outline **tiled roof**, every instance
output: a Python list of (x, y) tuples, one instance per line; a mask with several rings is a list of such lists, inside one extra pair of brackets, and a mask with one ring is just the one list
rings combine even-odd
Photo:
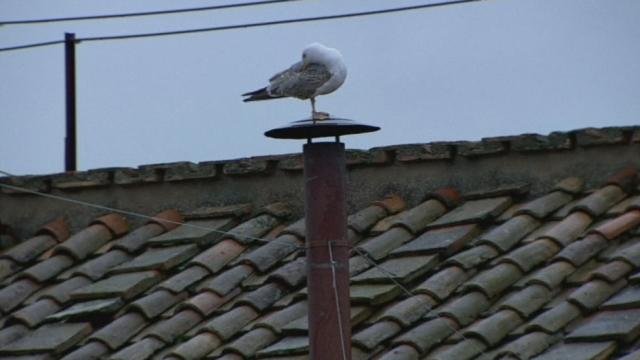
[[(433, 189), (420, 201), (411, 204), (398, 195), (375, 198), (349, 216), (349, 237), (355, 248), (350, 259), (353, 344), (353, 359), (589, 359), (640, 359), (640, 192), (635, 171), (622, 169), (617, 175), (594, 187), (586, 187), (584, 179), (573, 177), (563, 179), (543, 193), (529, 194), (527, 184), (459, 194), (455, 189)], [(183, 210), (159, 209), (153, 220), (133, 227), (134, 219), (113, 213), (103, 214), (72, 232), (62, 218), (34, 230), (26, 240), (0, 252), (0, 359), (226, 359), (306, 359), (308, 350), (304, 244), (304, 219), (292, 215), (283, 203), (256, 208), (244, 204)], [(565, 146), (560, 138), (543, 146)], [(534, 139), (518, 146), (542, 146)], [(409, 152), (403, 156), (427, 156)]]

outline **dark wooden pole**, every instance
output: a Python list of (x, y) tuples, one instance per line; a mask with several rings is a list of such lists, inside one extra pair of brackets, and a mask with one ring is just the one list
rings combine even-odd
[(323, 142), (304, 144), (304, 160), (307, 268), (308, 294), (309, 312), (308, 316), (309, 328), (310, 356), (311, 360), (351, 360), (350, 297), (349, 290), (349, 255), (350, 247), (347, 236), (347, 220), (345, 188), (345, 176), (346, 172), (344, 144), (339, 142)]
[(66, 126), (65, 149), (65, 171), (76, 171), (77, 167), (76, 122), (76, 89), (75, 66), (75, 33), (65, 33), (65, 61), (66, 105)]

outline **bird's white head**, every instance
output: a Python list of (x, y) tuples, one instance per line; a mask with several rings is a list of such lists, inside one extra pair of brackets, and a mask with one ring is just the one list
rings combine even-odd
[(306, 65), (311, 63), (315, 63), (322, 64), (326, 65), (334, 63), (337, 61), (342, 61), (342, 56), (338, 50), (324, 46), (324, 45), (316, 42), (306, 46), (303, 52), (302, 57), (303, 64)]

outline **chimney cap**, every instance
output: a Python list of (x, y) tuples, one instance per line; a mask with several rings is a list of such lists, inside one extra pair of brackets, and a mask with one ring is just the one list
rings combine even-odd
[(330, 118), (321, 120), (306, 119), (292, 122), (284, 126), (270, 130), (264, 133), (265, 136), (280, 139), (308, 139), (324, 137), (337, 137), (345, 135), (350, 135), (378, 131), (380, 127), (359, 123), (352, 120), (340, 118)]

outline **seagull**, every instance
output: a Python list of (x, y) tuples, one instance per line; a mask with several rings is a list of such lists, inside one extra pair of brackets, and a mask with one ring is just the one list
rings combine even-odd
[(324, 120), (330, 117), (328, 113), (316, 111), (315, 98), (320, 95), (331, 93), (340, 87), (346, 79), (347, 71), (342, 56), (338, 50), (327, 47), (319, 43), (312, 43), (305, 48), (302, 54), (302, 60), (292, 65), (287, 69), (276, 74), (269, 79), (269, 85), (260, 89), (242, 94), (244, 102), (273, 99), (287, 97), (292, 97), (304, 100), (310, 99), (312, 108), (312, 120)]

